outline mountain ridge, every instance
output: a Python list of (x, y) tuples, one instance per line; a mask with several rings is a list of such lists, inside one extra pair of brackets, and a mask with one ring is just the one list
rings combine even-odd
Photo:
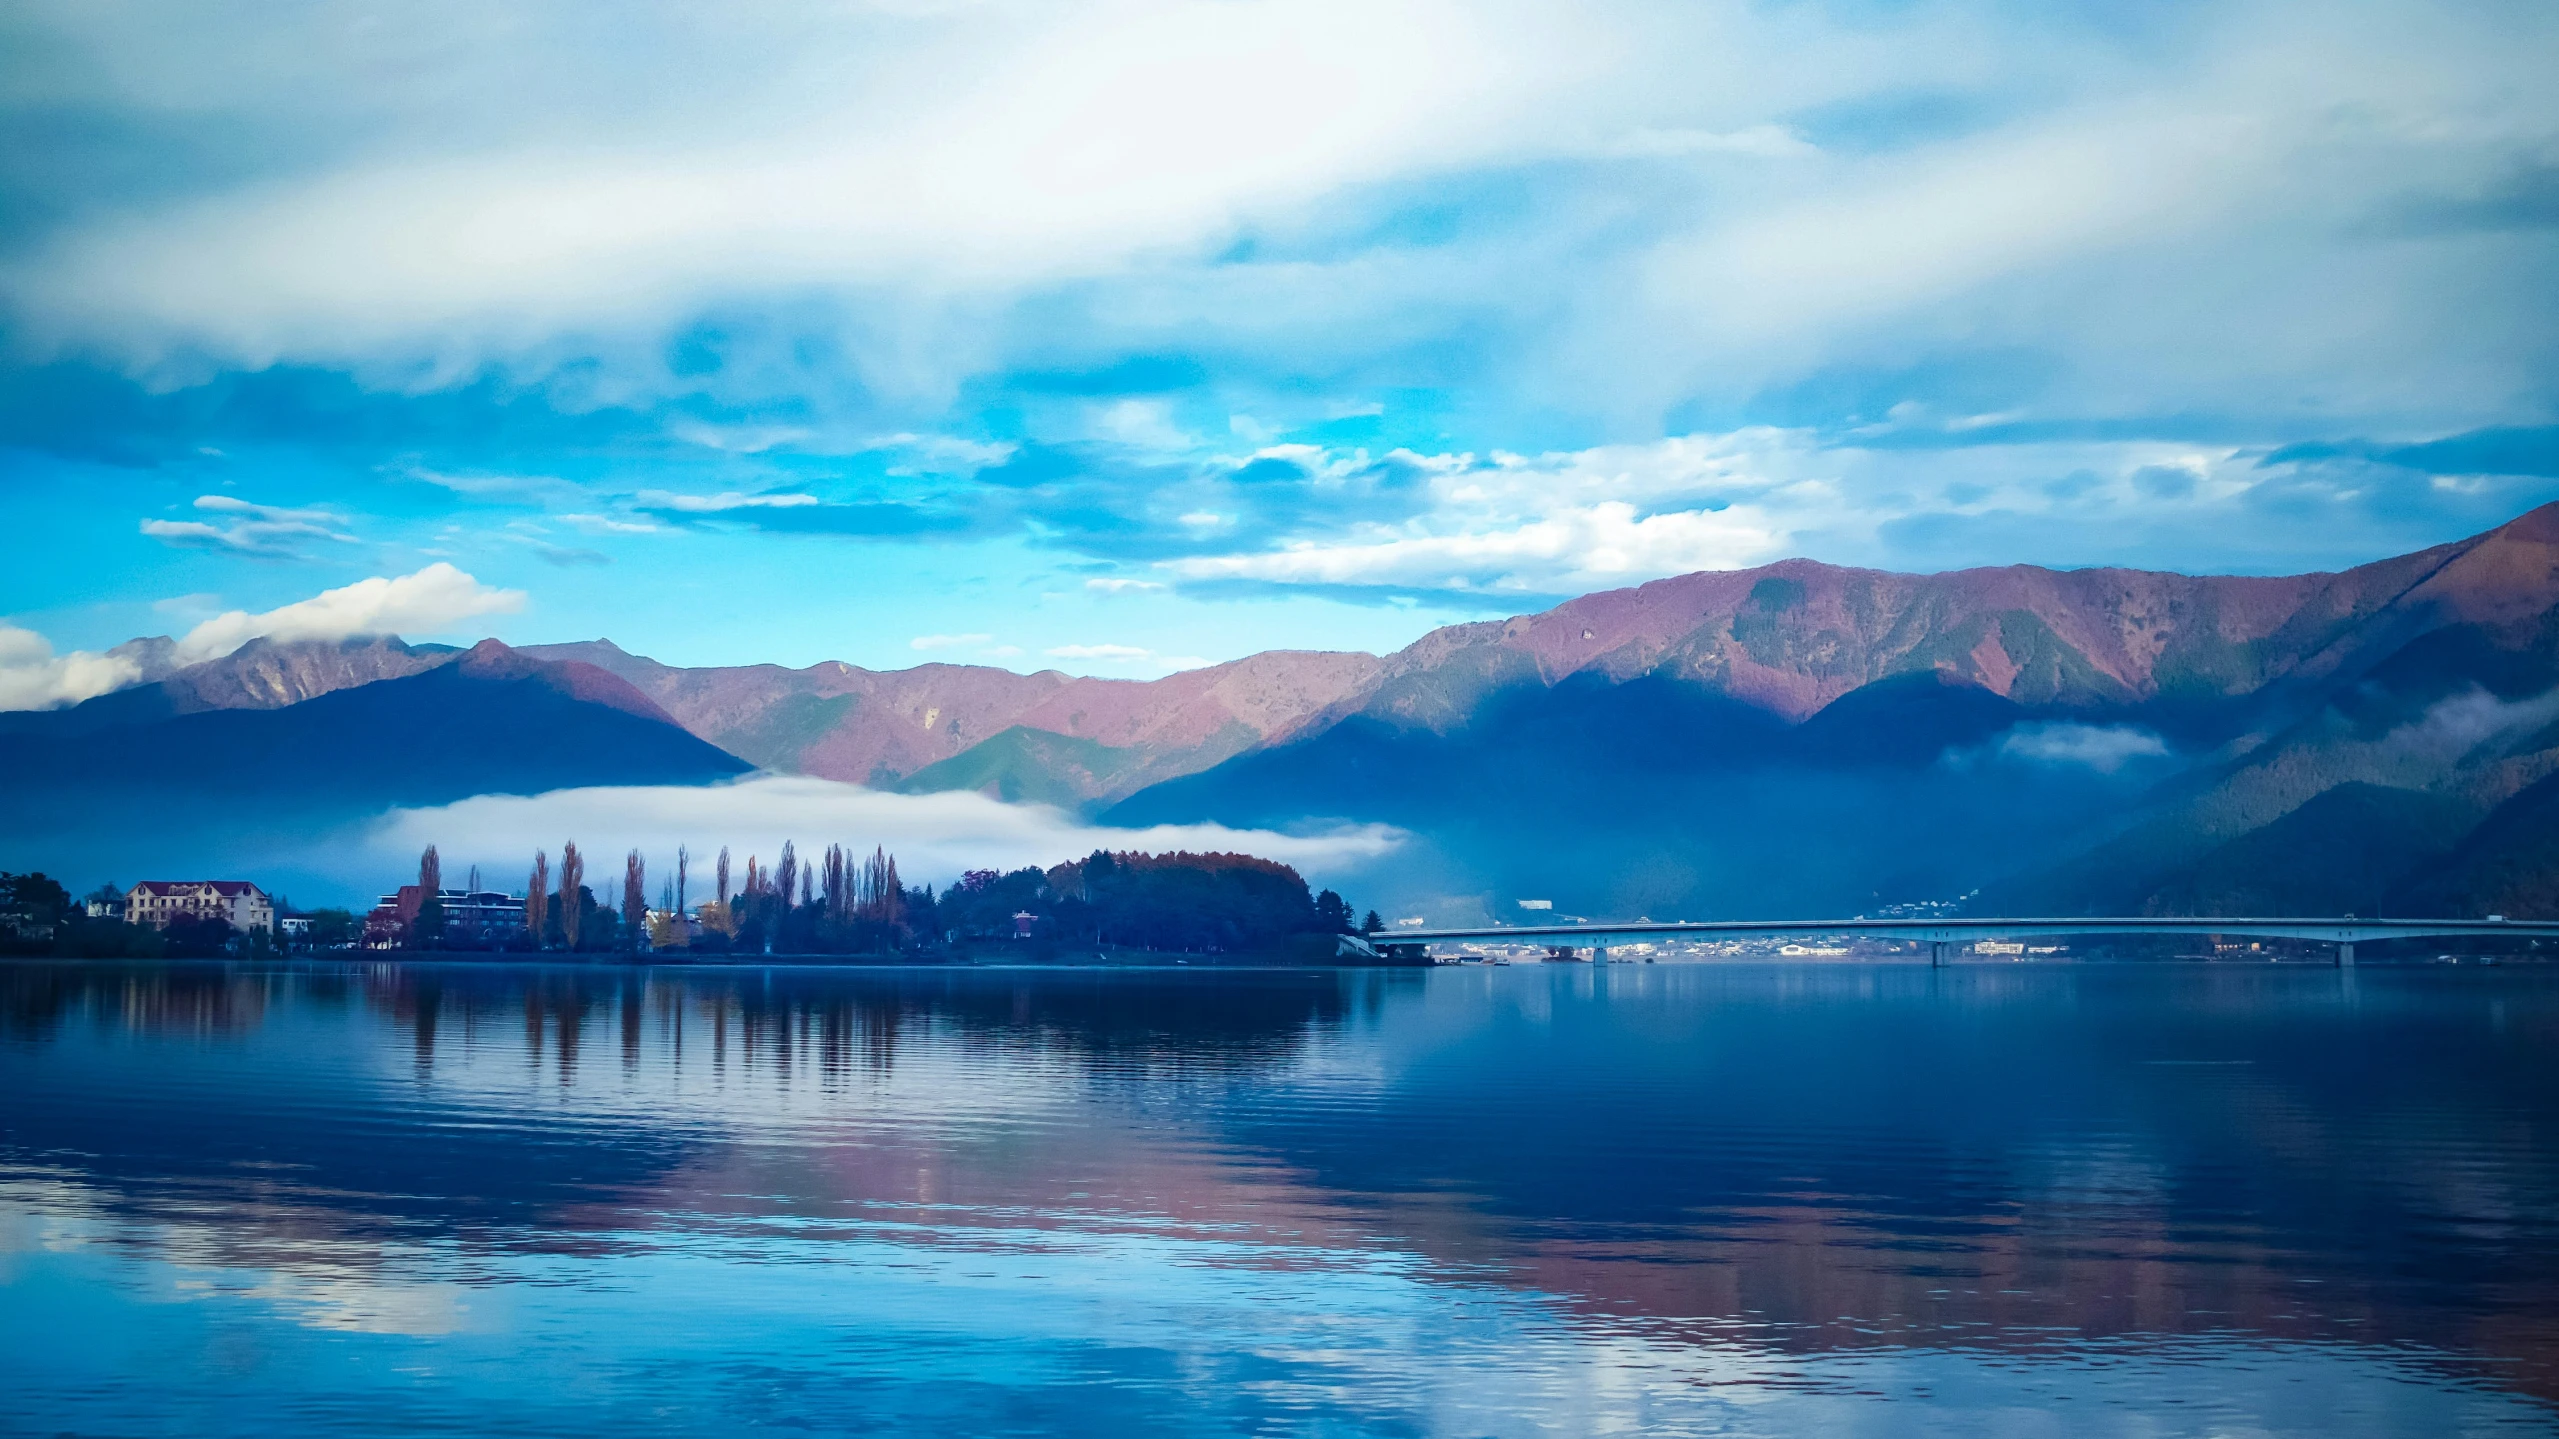
[[(1985, 888), (1984, 902), (2019, 909), (2170, 911), (2224, 895), (2333, 894), (2276, 855), (2330, 812), (2393, 829), (2381, 847), (2337, 851), (2366, 891), (2473, 906), (2482, 894), (2536, 894), (2534, 824), (2559, 824), (2559, 802), (2519, 799), (2559, 775), (2559, 504), (2469, 538), (2339, 571), (2264, 577), (2021, 565), (1910, 575), (1796, 559), (1588, 594), (1535, 614), (1444, 627), (1385, 657), (1350, 651), (1271, 651), (1146, 682), (935, 663), (882, 672), (840, 663), (679, 668), (597, 641), (466, 651), (377, 639), (324, 646), (263, 643), (66, 711), (0, 716), (0, 737), (233, 709), (278, 709), (437, 672), (539, 678), (569, 698), (668, 726), (754, 766), (914, 792), (959, 788), (1080, 810), (1115, 823), (1388, 821), (1421, 835), (1411, 888), (1555, 887), (1589, 910), (1717, 912), (1745, 903), (1832, 912)], [(1925, 852), (1896, 838), (1904, 812), (1933, 817)], [(1519, 853), (1569, 850), (1544, 879)]]

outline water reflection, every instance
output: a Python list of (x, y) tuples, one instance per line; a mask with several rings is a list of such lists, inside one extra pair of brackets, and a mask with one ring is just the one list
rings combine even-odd
[[(382, 965), (316, 968), (0, 966), (0, 1209), (8, 1229), (0, 1350), (27, 1367), (0, 1406), (11, 1427), (216, 1433), (252, 1397), (306, 1429), (487, 1428), (492, 1404), (525, 1431), (720, 1432), (747, 1422), (846, 1427), (842, 1404), (895, 1431), (1588, 1433), (2047, 1432), (2046, 1412), (2107, 1433), (2550, 1431), (2559, 1384), (2559, 1164), (2545, 1139), (2559, 1115), (2559, 981), (2539, 973), (1680, 968), (1318, 972), (659, 970)], [(165, 1383), (118, 1382), (145, 1348)]]

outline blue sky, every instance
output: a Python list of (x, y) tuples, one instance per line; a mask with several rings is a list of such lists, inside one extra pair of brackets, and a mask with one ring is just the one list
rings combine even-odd
[(0, 25), (0, 519), (0, 702), (45, 703), (112, 681), (82, 656), (141, 633), (225, 637), (394, 624), (412, 638), (612, 639), (676, 663), (957, 660), (1141, 677), (1272, 647), (1389, 649), (1438, 624), (1538, 608), (1568, 594), (1796, 555), (1909, 570), (2020, 562), (2268, 572), (2343, 566), (2476, 532), (2559, 493), (2559, 14), (2536, 4), (1469, 3), (812, 3), (205, 7), (158, 0), (27, 0)]

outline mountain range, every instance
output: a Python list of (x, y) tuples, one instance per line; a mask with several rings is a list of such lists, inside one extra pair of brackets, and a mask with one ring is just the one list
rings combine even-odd
[[(150, 682), (65, 710), (0, 716), (0, 755), (111, 796), (118, 755), (152, 754), (217, 792), (226, 768), (303, 756), (298, 802), (391, 804), (599, 783), (695, 783), (755, 768), (912, 792), (960, 789), (1061, 806), (1114, 825), (1196, 820), (1291, 829), (1382, 820), (1418, 837), (1372, 880), (1395, 904), (1446, 917), (1532, 895), (1575, 913), (1652, 917), (1840, 913), (1973, 893), (1984, 912), (2559, 913), (2559, 507), (2544, 507), (2484, 535), (2337, 573), (2258, 578), (2023, 566), (1913, 576), (1796, 560), (1588, 595), (1535, 615), (1438, 629), (1393, 655), (1278, 650), (1145, 683), (941, 664), (878, 672), (844, 664), (676, 668), (597, 641), (521, 648), (255, 642), (225, 658), (183, 667), (162, 639), (121, 646)], [(52, 779), (0, 803), (0, 819), (43, 828), (77, 820)]]

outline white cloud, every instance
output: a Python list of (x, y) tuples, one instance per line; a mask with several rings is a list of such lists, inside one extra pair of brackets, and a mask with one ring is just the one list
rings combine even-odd
[(230, 653), (255, 638), (332, 641), (368, 635), (434, 635), (478, 616), (521, 611), (526, 597), (522, 591), (491, 588), (448, 563), (438, 562), (406, 576), (371, 578), (262, 613), (230, 611), (200, 623), (178, 642), (180, 661), (191, 663)]
[(1693, 129), (1637, 129), (1600, 148), (1599, 153), (1615, 157), (1658, 158), (1716, 154), (1738, 155), (1766, 159), (1806, 158), (1819, 152), (1791, 128), (1774, 124), (1761, 124), (1734, 131), (1713, 131)]
[(1089, 433), (1136, 449), (1169, 454), (1185, 454), (1194, 448), (1197, 441), (1174, 421), (1170, 404), (1157, 400), (1124, 399), (1094, 408), (1088, 417)]
[(1096, 644), (1071, 644), (1052, 647), (1044, 651), (1047, 655), (1058, 658), (1100, 660), (1135, 660), (1150, 658), (1153, 652), (1142, 647), (1111, 643)]
[(2000, 738), (1998, 748), (2002, 754), (2041, 763), (2081, 766), (2110, 774), (2134, 759), (2165, 757), (2170, 752), (2163, 738), (2151, 731), (2130, 725), (2093, 726), (2065, 723), (2019, 725)]
[(44, 636), (29, 630), (0, 623), (0, 710), (41, 709), (76, 703), (134, 683), (141, 678), (140, 666), (122, 657), (83, 652), (56, 656)]
[(1163, 654), (1149, 648), (1121, 643), (1062, 644), (1043, 651), (1048, 657), (1070, 661), (1078, 661), (1121, 675), (1161, 676), (1184, 670), (1206, 667), (1216, 662), (1200, 656)]
[(981, 633), (960, 634), (932, 634), (916, 636), (909, 641), (910, 648), (919, 651), (935, 651), (988, 644), (993, 638), (991, 634)]
[(1566, 509), (1506, 528), (1451, 534), (1398, 534), (1388, 530), (1337, 542), (1303, 542), (1262, 554), (1198, 557), (1167, 562), (1168, 570), (1186, 580), (1246, 579), (1291, 584), (1436, 587), (1457, 586), (1550, 593), (1600, 588), (1694, 570), (1735, 568), (1777, 557), (1777, 537), (1753, 509), (1679, 511), (1642, 516), (1627, 502), (1609, 501)]
[[(0, 268), (13, 335), (126, 355), (135, 368), (351, 357), (362, 383), (415, 391), (494, 372), (562, 386), (583, 414), (661, 392), (704, 393), (737, 421), (675, 428), (728, 454), (791, 446), (898, 449), (892, 473), (963, 474), (1010, 456), (1009, 446), (921, 433), (1021, 374), (1133, 355), (1196, 356), (1211, 374), (1176, 403), (1026, 386), (1025, 433), (1182, 448), (1215, 423), (1257, 444), (1346, 399), (1437, 389), (1566, 433), (1655, 434), (1662, 414), (1745, 412), (1771, 394), (1844, 425), (1876, 421), (1909, 393), (1971, 392), (1972, 409), (2042, 424), (2212, 414), (2236, 431), (2445, 430), (2544, 417), (2555, 304), (2537, 189), (2559, 135), (2549, 7), (2240, 3), (2092, 22), (2081, 6), (2004, 12), (1975, 1), (1873, 8), (1414, 0), (1105, 0), (1097, 7), (731, 5), (713, 28), (679, 5), (622, 6), (613, 47), (586, 44), (575, 5), (537, 17), (465, 0), (448, 24), (507, 43), (461, 44), (389, 21), (356, 37), (277, 9), (37, 3), (68, 104), (220, 116), (226, 134), (329, 135), (257, 172), (251, 139), (185, 193), (86, 194)], [(1395, 541), (1522, 530), (1616, 498), (1651, 516), (1699, 507), (1577, 492), (1568, 503), (1450, 508)], [(719, 366), (674, 367), (666, 340), (710, 314)], [(1203, 533), (1268, 533), (1216, 501), (1166, 499)], [(679, 510), (813, 503), (810, 497), (687, 496)], [(167, 543), (220, 546), (227, 530), (159, 520)]]
[(223, 526), (199, 521), (143, 520), (139, 532), (177, 547), (209, 550), (259, 558), (287, 559), (300, 557), (299, 541), (322, 540), (338, 543), (356, 543), (356, 537), (343, 532), (344, 518), (324, 509), (266, 506), (224, 495), (203, 495), (194, 500), (194, 508), (204, 512), (238, 517)]
[(947, 883), (969, 868), (1054, 864), (1095, 850), (1228, 850), (1264, 855), (1321, 875), (1386, 854), (1405, 842), (1400, 830), (1367, 824), (1304, 837), (1206, 824), (1135, 829), (1097, 828), (1047, 806), (1005, 804), (972, 792), (902, 796), (809, 777), (758, 776), (730, 784), (705, 787), (597, 787), (526, 797), (488, 795), (437, 808), (391, 811), (371, 830), (365, 849), (375, 871), (414, 860), (421, 846), (434, 842), (445, 855), (508, 873), (537, 847), (555, 851), (564, 836), (600, 855), (636, 847), (662, 867), (682, 843), (699, 859), (726, 844), (741, 865), (749, 853), (771, 859), (788, 838), (805, 854), (839, 841), (865, 851), (877, 843), (892, 850), (909, 880)]
[[(1270, 547), (1159, 560), (1156, 572), (1184, 585), (1221, 582), (1461, 591), (1533, 597), (1618, 587), (1695, 570), (1744, 567), (1804, 553), (1837, 563), (1926, 571), (2031, 559), (2061, 566), (2156, 563), (2162, 549), (2188, 557), (2184, 562), (2282, 573), (2390, 551), (2350, 492), (2333, 494), (2263, 466), (2261, 452), (2158, 440), (2013, 442), (1983, 448), (1935, 442), (1972, 419), (1911, 406), (1846, 442), (1808, 431), (1761, 427), (1538, 455), (1394, 452), (1381, 463), (1364, 452), (1309, 451), (1286, 456), (1315, 478), (1302, 489), (1325, 504), (1291, 504), (1292, 538)], [(2315, 525), (2270, 527), (2247, 523), (2254, 491), (2272, 482), (2286, 488), (2287, 505), (2324, 503), (2332, 512)], [(1411, 478), (1399, 492), (1336, 488), (1391, 467)], [(1370, 518), (1381, 500), (1408, 508), (1411, 517), (1388, 522)], [(2162, 476), (2175, 476), (2179, 498), (2162, 500)]]
[(656, 490), (643, 490), (638, 497), (639, 503), (647, 508), (671, 510), (684, 513), (714, 513), (753, 508), (792, 508), (818, 505), (822, 502), (815, 496), (797, 493), (771, 494), (749, 494), (731, 491), (709, 496), (677, 494)]
[(869, 450), (892, 451), (907, 457), (889, 468), (890, 474), (972, 475), (981, 470), (1006, 463), (1019, 448), (1012, 442), (982, 442), (954, 436), (902, 433), (876, 438), (862, 447)]
[(714, 425), (696, 421), (681, 421), (669, 426), (669, 435), (683, 442), (735, 454), (759, 454), (778, 447), (791, 446), (812, 438), (815, 432), (803, 426), (779, 425)]
[(1083, 586), (1090, 591), (1107, 594), (1117, 594), (1161, 591), (1168, 587), (1163, 583), (1124, 577), (1099, 577), (1086, 579)]
[(576, 506), (590, 502), (592, 497), (586, 489), (566, 479), (548, 475), (454, 474), (412, 466), (389, 470), (393, 475), (437, 487), (452, 493), (498, 504)]
[(806, 16), (740, 14), (738, 24), (787, 48), (818, 46), (836, 73), (828, 90), (739, 94), (727, 120), (664, 103), (569, 144), (538, 122), (496, 143), (439, 144), (424, 123), (400, 148), (346, 158), (336, 170), (161, 209), (90, 228), (9, 277), (19, 299), (72, 325), (179, 334), (244, 355), (303, 354), (464, 327), (509, 338), (652, 310), (663, 316), (739, 289), (908, 282), (961, 288), (1108, 271), (1136, 254), (1213, 237), (1250, 206), (1306, 201), (1342, 185), (1487, 155), (1534, 127), (1537, 100), (1593, 41), (1525, 6), (1502, 18), (1450, 0), (1122, 1), (1073, 13), (961, 6), (883, 28), (872, 16), (813, 26)]
[(664, 527), (644, 521), (637, 521), (590, 513), (565, 513), (558, 516), (561, 521), (590, 534), (631, 535), (665, 533)]

